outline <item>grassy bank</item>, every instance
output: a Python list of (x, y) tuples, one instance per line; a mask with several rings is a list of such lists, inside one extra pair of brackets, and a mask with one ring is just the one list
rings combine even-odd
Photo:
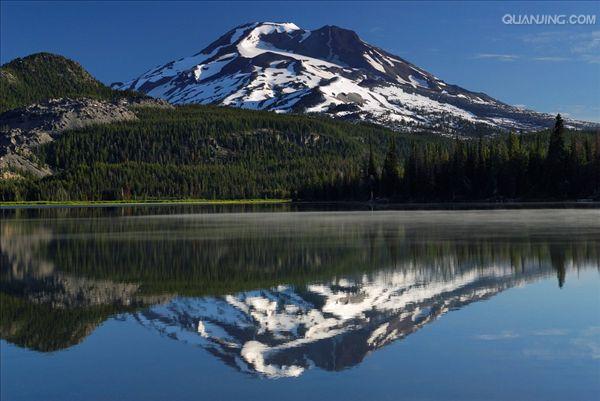
[(292, 201), (288, 199), (236, 199), (220, 200), (198, 199), (158, 199), (154, 200), (122, 200), (100, 201), (28, 201), (0, 202), (0, 208), (49, 206), (60, 207), (78, 207), (101, 206), (125, 206), (129, 205), (133, 206), (140, 205), (176, 205), (180, 204), (193, 205), (231, 205), (262, 204), (273, 204), (288, 203)]

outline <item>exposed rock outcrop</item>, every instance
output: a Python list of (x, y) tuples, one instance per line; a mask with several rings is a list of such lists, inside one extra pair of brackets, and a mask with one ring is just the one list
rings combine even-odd
[(86, 98), (73, 99), (69, 98), (60, 98), (8, 111), (0, 115), (0, 170), (9, 170), (25, 172), (38, 177), (42, 177), (53, 173), (50, 167), (39, 161), (35, 154), (34, 149), (39, 146), (57, 139), (64, 131), (83, 128), (87, 126), (98, 124), (106, 124), (121, 121), (133, 121), (137, 119), (135, 109), (139, 107), (172, 107), (167, 102), (145, 98), (135, 99), (121, 99), (115, 102), (110, 102)]

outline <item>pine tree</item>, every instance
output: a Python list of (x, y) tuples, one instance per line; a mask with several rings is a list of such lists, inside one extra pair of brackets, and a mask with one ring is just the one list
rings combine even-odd
[(382, 184), (384, 193), (388, 196), (393, 196), (397, 194), (400, 181), (400, 170), (395, 140), (390, 138), (390, 145), (384, 161), (382, 173)]
[(549, 162), (563, 162), (565, 158), (566, 154), (564, 135), (564, 125), (562, 117), (558, 113), (555, 120), (555, 125), (552, 133), (550, 138), (548, 150), (547, 158)]
[(378, 179), (379, 179), (373, 153), (371, 139), (369, 136), (369, 157), (367, 169), (367, 179), (369, 190), (369, 199), (372, 201), (376, 195), (375, 190), (377, 186)]
[(583, 151), (578, 135), (573, 135), (571, 138), (567, 162), (567, 168), (566, 173), (569, 186), (569, 197), (576, 198), (582, 193), (583, 188), (585, 185), (585, 171), (584, 167), (586, 166), (585, 154)]
[(503, 180), (506, 186), (506, 191), (505, 195), (510, 198), (518, 197), (524, 185), (524, 181), (526, 166), (526, 161), (524, 151), (523, 153), (521, 142), (519, 138), (514, 132), (510, 132), (507, 142), (508, 154), (508, 164), (503, 171), (505, 175)]
[(566, 164), (568, 155), (564, 138), (564, 126), (562, 118), (559, 113), (556, 117), (554, 129), (550, 137), (546, 160), (547, 186), (546, 184), (547, 195), (555, 197), (564, 197), (566, 193)]
[(417, 189), (417, 146), (413, 140), (411, 147), (410, 153), (407, 158), (405, 164), (405, 175), (404, 179), (405, 183), (404, 188), (409, 197), (414, 199), (419, 195)]

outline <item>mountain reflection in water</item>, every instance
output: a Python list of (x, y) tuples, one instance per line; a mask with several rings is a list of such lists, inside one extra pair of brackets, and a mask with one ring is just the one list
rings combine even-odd
[(81, 342), (111, 315), (135, 321), (162, 335), (203, 348), (239, 371), (270, 377), (297, 376), (314, 367), (336, 371), (358, 364), (371, 352), (412, 333), (447, 312), (544, 277), (556, 276), (558, 290), (573, 271), (600, 268), (600, 216), (598, 211), (572, 211), (405, 212), (206, 214), (184, 214), (133, 216), (113, 215), (88, 216), (52, 215), (23, 218), (19, 216), (4, 216), (1, 231), (1, 337), (16, 345), (43, 352), (61, 350)]

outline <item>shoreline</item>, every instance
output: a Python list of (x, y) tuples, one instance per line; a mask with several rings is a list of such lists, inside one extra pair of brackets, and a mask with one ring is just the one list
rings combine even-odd
[(290, 199), (267, 199), (219, 200), (197, 199), (181, 199), (179, 200), (151, 200), (111, 201), (28, 201), (6, 202), (0, 202), (0, 209), (42, 208), (49, 208), (54, 207), (58, 208), (81, 207), (110, 207), (133, 206), (162, 206), (185, 205), (226, 205), (281, 204), (291, 203)]
[(309, 208), (313, 207), (335, 207), (344, 210), (359, 210), (363, 209), (378, 210), (479, 210), (506, 209), (564, 209), (568, 208), (579, 209), (600, 209), (600, 201), (526, 201), (504, 202), (460, 202), (404, 203), (349, 201), (294, 201), (290, 199), (236, 199), (222, 200), (192, 199), (182, 199), (180, 200), (147, 200), (113, 201), (36, 201), (0, 202), (0, 210), (22, 209), (57, 208), (82, 208), (140, 206), (171, 206), (188, 205), (192, 206), (253, 205), (290, 205)]

